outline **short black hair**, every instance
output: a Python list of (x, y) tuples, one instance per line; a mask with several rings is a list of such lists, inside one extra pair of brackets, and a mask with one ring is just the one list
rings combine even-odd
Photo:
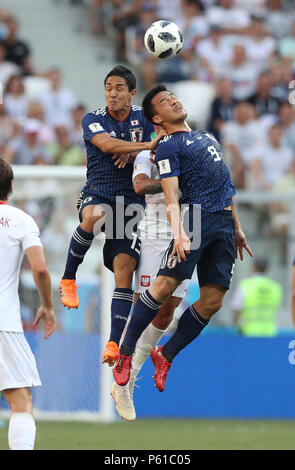
[(153, 118), (156, 114), (153, 106), (152, 103), (153, 98), (159, 93), (165, 91), (167, 91), (167, 88), (163, 85), (159, 84), (150, 90), (145, 96), (143, 100), (142, 104), (144, 115), (149, 122), (153, 123)]
[(0, 200), (7, 200), (9, 195), (12, 191), (12, 185), (11, 185), (14, 178), (14, 176), (12, 168), (9, 163), (7, 163), (4, 159), (0, 157)]
[(269, 262), (267, 258), (263, 256), (256, 256), (254, 260), (254, 267), (256, 271), (263, 273), (267, 271)]
[(109, 77), (114, 76), (118, 76), (125, 79), (127, 85), (130, 92), (136, 89), (136, 78), (132, 71), (126, 67), (122, 66), (116, 66), (108, 73), (104, 81), (104, 85), (106, 85), (106, 82)]

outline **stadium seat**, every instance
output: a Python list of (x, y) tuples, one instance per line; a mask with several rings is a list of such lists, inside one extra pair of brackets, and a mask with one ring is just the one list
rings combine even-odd
[(206, 128), (210, 110), (210, 107), (215, 95), (215, 89), (213, 85), (204, 82), (188, 80), (189, 81), (182, 81), (172, 84), (168, 84), (169, 90), (173, 92), (181, 102), (188, 113), (188, 121), (193, 124), (195, 124), (197, 128), (202, 129)]
[(26, 76), (24, 79), (25, 92), (28, 98), (32, 100), (37, 99), (40, 95), (42, 93), (45, 91), (49, 90), (50, 86), (50, 83), (48, 79), (44, 77), (34, 76)]

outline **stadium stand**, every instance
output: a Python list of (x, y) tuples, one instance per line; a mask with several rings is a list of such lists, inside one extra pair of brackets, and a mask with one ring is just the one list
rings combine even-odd
[[(138, 95), (134, 102), (139, 105), (145, 90), (158, 81), (165, 82), (187, 106), (194, 126), (207, 128), (221, 140), (237, 187), (250, 193), (251, 203), (241, 196), (241, 219), (246, 220), (250, 238), (266, 234), (284, 234), (280, 242), (269, 239), (267, 250), (274, 251), (273, 272), (277, 278), (285, 278), (286, 264), (290, 261), (286, 250), (287, 238), (285, 229), (290, 219), (280, 205), (274, 217), (269, 217), (269, 211), (257, 205), (254, 189), (257, 185), (257, 159), (267, 168), (268, 162), (262, 149), (269, 148), (269, 133), (275, 123), (282, 127), (282, 145), (292, 164), (281, 166), (278, 179), (269, 187), (263, 189), (265, 195), (279, 192), (287, 194), (291, 191), (294, 179), (294, 143), (295, 109), (289, 101), (290, 85), (295, 76), (294, 56), (295, 13), (290, 0), (254, 0), (247, 2), (235, 0), (45, 0), (41, 5), (31, 0), (26, 0), (26, 5), (20, 0), (3, 1), (0, 13), (0, 81), (5, 82), (4, 107), (0, 106), (0, 149), (2, 156), (16, 165), (20, 163), (85, 166), (85, 155), (79, 122), (84, 113), (104, 103), (102, 78), (116, 62), (125, 63), (135, 70), (138, 78)], [(185, 40), (183, 50), (175, 60), (159, 61), (148, 55), (142, 41), (145, 30), (152, 21), (164, 17), (175, 21), (183, 29)], [(14, 43), (22, 47), (20, 57), (13, 57)], [(236, 272), (238, 277), (245, 275), (248, 269), (247, 263)], [(52, 108), (52, 96), (58, 96), (58, 108)], [(225, 323), (230, 325), (231, 317), (227, 311)], [(22, 157), (17, 152), (19, 148), (27, 155)], [(37, 21), (40, 16), (46, 17), (46, 22)], [(287, 312), (282, 323), (288, 325)]]

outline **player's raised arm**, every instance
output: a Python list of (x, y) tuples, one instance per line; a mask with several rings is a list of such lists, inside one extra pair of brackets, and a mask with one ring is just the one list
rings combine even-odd
[(37, 325), (42, 318), (45, 323), (45, 330), (44, 339), (46, 339), (54, 332), (56, 324), (55, 316), (52, 303), (52, 292), (50, 275), (46, 263), (43, 248), (39, 246), (33, 246), (26, 249), (26, 254), (32, 269), (33, 276), (41, 301), (41, 305), (37, 312), (34, 324)]
[(186, 234), (182, 224), (181, 213), (179, 202), (179, 189), (178, 176), (167, 178), (161, 180), (162, 184), (163, 191), (165, 195), (165, 199), (167, 214), (171, 227), (173, 233), (174, 241), (174, 247), (170, 257), (177, 255), (178, 262), (181, 262), (181, 260), (186, 260), (186, 256), (190, 251), (190, 245), (191, 243), (189, 238)]

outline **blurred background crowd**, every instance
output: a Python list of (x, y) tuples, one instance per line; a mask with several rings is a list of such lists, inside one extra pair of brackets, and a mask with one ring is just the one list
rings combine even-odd
[[(138, 77), (138, 86), (142, 93), (159, 82), (168, 84), (189, 107), (189, 117), (192, 125), (210, 130), (221, 142), (237, 188), (256, 189), (288, 188), (294, 184), (295, 126), (295, 112), (292, 100), (292, 82), (295, 72), (295, 8), (292, 0), (152, 0), (52, 0), (53, 4), (67, 1), (70, 6), (82, 5), (89, 10), (90, 32), (99, 39), (108, 35), (117, 62), (129, 64)], [(83, 115), (87, 110), (71, 90), (63, 86), (63, 70), (54, 66), (43, 72), (34, 68), (34, 53), (28, 40), (19, 36), (19, 19), (7, 10), (0, 10), (0, 79), (4, 94), (3, 106), (0, 106), (0, 149), (2, 157), (15, 164), (85, 165), (85, 154), (80, 123)], [(160, 61), (147, 52), (143, 43), (144, 33), (152, 22), (164, 18), (177, 22), (184, 34), (183, 51), (175, 59)]]
[[(43, 66), (37, 66), (34, 53), (37, 48), (41, 57), (36, 31), (22, 27), (22, 15), (17, 16), (18, 8), (0, 8), (0, 81), (3, 91), (3, 105), (0, 104), (0, 155), (14, 165), (39, 165), (86, 166), (86, 158), (81, 125), (82, 115), (105, 104), (102, 94), (98, 102), (95, 96), (97, 86), (102, 86), (106, 72), (119, 63), (129, 66), (135, 73), (138, 80), (136, 104), (140, 104), (144, 92), (157, 83), (165, 83), (183, 103), (188, 112), (189, 123), (193, 128), (208, 129), (220, 140), (237, 189), (266, 194), (291, 192), (295, 186), (295, 11), (294, 0), (46, 0), (46, 8), (58, 9), (66, 6), (70, 24), (70, 12), (76, 12), (77, 21), (71, 32), (70, 42), (77, 38), (81, 49), (63, 50), (59, 39), (60, 59), (56, 65), (53, 55), (43, 53)], [(255, 207), (246, 202), (242, 208), (242, 218), (246, 223), (248, 237), (272, 234), (283, 236), (281, 246), (275, 245), (276, 265), (276, 272), (278, 279), (285, 270), (291, 202), (269, 202), (260, 207), (255, 201)], [(148, 54), (144, 46), (143, 39), (146, 29), (157, 19), (169, 19), (177, 23), (184, 33), (183, 50), (173, 59), (161, 61)], [(52, 204), (52, 197), (62, 187), (51, 180), (51, 197), (43, 198), (44, 227), (55, 211)], [(91, 39), (92, 45), (100, 51), (92, 65), (84, 69), (82, 63), (85, 59), (85, 36)], [(56, 265), (63, 262), (64, 247), (61, 242), (60, 249), (55, 244), (51, 256)], [(78, 82), (86, 75), (95, 75), (94, 88)], [(55, 227), (63, 239), (66, 230), (58, 218)], [(82, 68), (80, 77), (74, 77), (78, 67)], [(48, 37), (48, 43), (56, 44), (57, 39)], [(264, 240), (260, 249), (270, 250)], [(86, 26), (81, 20), (81, 11), (86, 19)], [(278, 261), (283, 263), (279, 272)], [(75, 55), (80, 58), (75, 65)], [(39, 211), (29, 211), (35, 216)], [(50, 32), (58, 36), (58, 30)], [(75, 205), (71, 198), (69, 206)], [(73, 67), (68, 67), (70, 59)], [(251, 220), (254, 228), (251, 233)]]

